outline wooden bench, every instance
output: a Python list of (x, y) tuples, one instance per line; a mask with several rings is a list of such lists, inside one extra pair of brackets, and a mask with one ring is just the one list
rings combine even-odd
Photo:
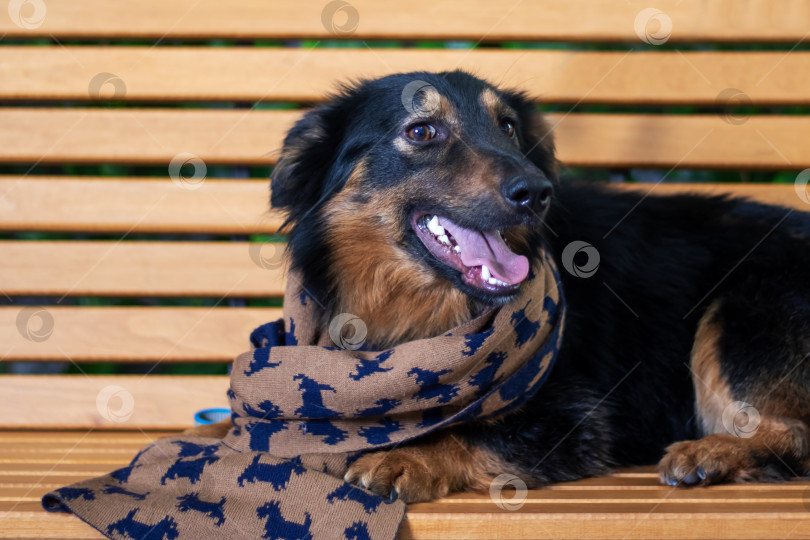
[[(637, 168), (658, 169), (657, 179), (702, 178), (700, 170), (725, 170), (735, 180), (781, 178), (784, 184), (619, 184), (616, 189), (640, 189), (654, 193), (729, 191), (807, 211), (809, 198), (792, 179), (810, 164), (808, 3), (787, 0), (643, 1), (592, 0), (500, 2), (441, 0), (421, 5), (354, 0), (347, 2), (164, 0), (30, 0), (9, 3), (9, 16), (0, 12), (0, 311), (0, 357), (7, 369), (0, 381), (0, 538), (91, 538), (99, 535), (72, 516), (44, 513), (38, 500), (48, 490), (125, 465), (146, 442), (189, 426), (197, 409), (227, 405), (225, 364), (246, 347), (249, 330), (278, 316), (284, 281), (274, 236), (281, 219), (266, 210), (267, 178), (285, 131), (308, 104), (321, 100), (337, 81), (407, 70), (468, 68), (501, 84), (524, 88), (542, 100), (554, 125), (562, 161), (593, 176), (628, 179)], [(402, 538), (794, 538), (810, 536), (810, 483), (732, 486), (685, 490), (659, 486), (652, 468), (641, 468), (529, 492), (519, 511), (499, 507), (486, 495), (463, 494), (409, 507)], [(16, 374), (45, 361), (61, 363), (77, 374)], [(205, 180), (179, 176), (177, 163), (198, 159), (206, 165)], [(166, 366), (185, 367), (188, 374), (157, 374)], [(103, 374), (112, 362), (131, 374)]]

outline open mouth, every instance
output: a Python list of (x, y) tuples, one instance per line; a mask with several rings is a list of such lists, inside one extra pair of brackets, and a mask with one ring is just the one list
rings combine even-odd
[(527, 257), (514, 253), (507, 245), (501, 232), (497, 230), (479, 231), (462, 227), (445, 217), (431, 214), (415, 214), (412, 220), (412, 225), (419, 239), (436, 259), (448, 267), (459, 272), (462, 282), (478, 290), (499, 296), (513, 295), (529, 274), (529, 262)]

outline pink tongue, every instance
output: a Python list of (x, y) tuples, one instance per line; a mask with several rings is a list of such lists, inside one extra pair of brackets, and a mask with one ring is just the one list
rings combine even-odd
[(463, 264), (468, 267), (487, 265), (493, 277), (512, 285), (520, 283), (527, 278), (529, 270), (529, 263), (526, 257), (512, 252), (505, 243), (497, 231), (478, 232), (458, 226), (447, 218), (439, 217), (439, 224), (450, 232), (461, 249), (461, 259)]

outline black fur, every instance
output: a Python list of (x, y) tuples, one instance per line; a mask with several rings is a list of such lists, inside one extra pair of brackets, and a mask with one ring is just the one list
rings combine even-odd
[[(385, 189), (434, 167), (438, 154), (403, 155), (394, 148), (405, 112), (399, 96), (407, 82), (424, 79), (450, 100), (465, 123), (466, 144), (534, 168), (556, 183), (552, 206), (543, 221), (531, 220), (530, 245), (548, 242), (557, 258), (571, 241), (582, 240), (595, 246), (602, 262), (593, 278), (578, 278), (560, 268), (569, 308), (562, 351), (548, 383), (523, 410), (498, 422), (465, 426), (456, 432), (471, 443), (483, 446), (517, 467), (533, 485), (599, 474), (613, 466), (647, 464), (660, 460), (667, 446), (676, 441), (698, 438), (693, 379), (688, 366), (698, 321), (710, 305), (719, 302), (718, 318), (723, 329), (721, 347), (723, 372), (735, 396), (764, 396), (776, 385), (783, 385), (800, 406), (792, 408), (791, 418), (810, 422), (810, 217), (803, 213), (727, 197), (678, 196), (660, 197), (617, 192), (579, 181), (558, 181), (553, 144), (532, 104), (523, 94), (497, 90), (469, 74), (455, 72), (402, 74), (365, 82), (348, 88), (305, 116), (288, 134), (282, 159), (272, 178), (272, 204), (289, 212), (291, 263), (304, 274), (305, 284), (314, 294), (330, 298), (338, 289), (329, 280), (330, 255), (324, 242), (325, 226), (321, 211), (343, 187), (361, 159), (369, 170), (367, 190)], [(485, 87), (494, 90), (517, 114), (519, 148), (501, 141), (496, 126), (488, 125), (477, 98)], [(486, 199), (469, 200), (467, 215), (453, 215), (466, 226), (484, 229), (518, 224)], [(441, 207), (441, 200), (417, 193), (401, 211), (403, 220), (417, 207)], [(414, 257), (425, 258), (417, 240), (408, 238)], [(460, 166), (451, 150), (443, 159), (449, 169)], [(425, 263), (448, 281), (451, 277), (428, 258)], [(445, 190), (443, 175), (436, 173), (436, 190)], [(797, 459), (793, 472), (803, 474), (807, 465)]]

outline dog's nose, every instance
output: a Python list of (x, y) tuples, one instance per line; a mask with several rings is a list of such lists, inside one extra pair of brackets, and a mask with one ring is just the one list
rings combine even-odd
[(503, 196), (509, 204), (519, 210), (530, 211), (536, 213), (544, 211), (550, 202), (552, 191), (552, 187), (550, 181), (541, 175), (522, 175), (514, 177), (503, 184), (502, 190)]

